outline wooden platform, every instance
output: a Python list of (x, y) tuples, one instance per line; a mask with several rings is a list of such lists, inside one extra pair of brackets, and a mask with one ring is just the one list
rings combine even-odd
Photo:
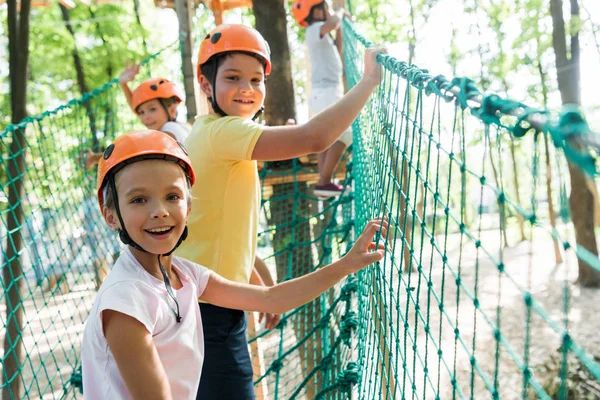
[[(265, 198), (271, 197), (274, 185), (298, 182), (304, 182), (310, 186), (316, 184), (319, 178), (316, 154), (299, 158), (303, 169), (294, 175), (291, 169), (287, 168), (275, 169), (271, 169), (274, 173), (268, 174), (261, 182), (263, 189), (262, 193)], [(339, 182), (343, 181), (346, 176), (346, 168), (349, 161), (347, 156), (339, 162), (333, 177)], [(259, 175), (265, 167), (265, 162), (258, 162)]]

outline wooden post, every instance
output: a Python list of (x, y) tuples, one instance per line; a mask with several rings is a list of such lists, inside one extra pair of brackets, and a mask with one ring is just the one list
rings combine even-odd
[(187, 119), (188, 123), (192, 123), (198, 113), (198, 106), (196, 100), (195, 86), (194, 81), (195, 77), (194, 70), (194, 64), (192, 60), (192, 49), (193, 47), (191, 31), (193, 26), (192, 23), (192, 16), (193, 6), (190, 0), (175, 0), (175, 6), (179, 24), (179, 36), (181, 44), (181, 48), (182, 66), (184, 82), (184, 88), (186, 97)]

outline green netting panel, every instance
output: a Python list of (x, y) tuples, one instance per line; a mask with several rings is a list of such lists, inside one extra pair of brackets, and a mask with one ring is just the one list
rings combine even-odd
[[(586, 170), (594, 172), (593, 159), (557, 139), (562, 129), (547, 122), (551, 132), (527, 133), (505, 113), (510, 109), (536, 115), (536, 111), (497, 96), (485, 97), (483, 108), (466, 101), (478, 93), (470, 81), (463, 79), (451, 82), (385, 56), (379, 58), (386, 78), (354, 126), (355, 225), (360, 228), (373, 216), (388, 216), (392, 227), (389, 251), (380, 265), (358, 273), (359, 299), (356, 356), (362, 373), (358, 389), (358, 399), (391, 398), (584, 398), (597, 398), (600, 375), (598, 346), (596, 317), (586, 310), (586, 297), (571, 285), (577, 273), (577, 256), (573, 250), (574, 236), (567, 203), (569, 176), (565, 155)], [(344, 27), (345, 65), (350, 88), (360, 79), (365, 41), (346, 20)], [(447, 91), (456, 84), (458, 96)], [(579, 379), (582, 386), (575, 388), (570, 383)], [(596, 268), (599, 262), (595, 256), (589, 259)], [(569, 381), (574, 371), (581, 376)]]
[[(70, 381), (79, 364), (79, 349), (85, 322), (96, 292), (96, 283), (109, 268), (119, 250), (117, 239), (104, 222), (99, 210), (95, 193), (95, 171), (84, 171), (82, 153), (87, 148), (101, 150), (106, 142), (125, 131), (143, 127), (129, 108), (115, 80), (79, 99), (36, 117), (29, 118), (17, 125), (10, 126), (0, 134), (0, 151), (2, 155), (0, 170), (0, 238), (3, 246), (0, 261), (3, 269), (0, 320), (3, 327), (0, 336), (3, 343), (2, 360), (2, 398), (60, 398), (74, 389)], [(145, 60), (139, 79), (143, 79), (152, 74), (166, 74), (162, 64), (166, 58), (177, 54), (177, 46), (173, 45)], [(13, 393), (14, 386), (20, 386), (20, 392)]]
[[(284, 316), (278, 328), (254, 337), (250, 330), (250, 341), (256, 374), (256, 392), (258, 398), (301, 399), (346, 399), (353, 383), (358, 382), (357, 367), (351, 349), (355, 330), (359, 323), (356, 312), (355, 294), (358, 289), (355, 278), (350, 278), (311, 303)], [(325, 265), (345, 254), (352, 244), (353, 219), (352, 194), (350, 190), (336, 199), (321, 201), (312, 195), (318, 172), (308, 158), (262, 167), (260, 174), (262, 185), (262, 225), (264, 229), (259, 235), (258, 254), (271, 266), (279, 282), (305, 274)], [(339, 177), (347, 184), (353, 184), (350, 173)], [(342, 164), (351, 167), (344, 157)]]

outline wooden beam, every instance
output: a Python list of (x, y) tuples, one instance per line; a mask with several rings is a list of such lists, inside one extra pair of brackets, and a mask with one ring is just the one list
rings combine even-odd
[(179, 23), (179, 38), (182, 43), (181, 50), (181, 59), (182, 59), (184, 87), (186, 97), (187, 119), (189, 123), (193, 123), (198, 113), (198, 106), (196, 100), (195, 85), (194, 64), (192, 60), (192, 51), (193, 47), (192, 34), (193, 27), (192, 18), (194, 6), (191, 0), (175, 0), (176, 10)]
[[(282, 174), (268, 174), (262, 181), (262, 185), (265, 187), (277, 184), (291, 183), (295, 181), (299, 182), (316, 183), (319, 179), (319, 173), (315, 164), (309, 164), (303, 163), (305, 170), (301, 171), (294, 175), (289, 169), (278, 171)], [(335, 179), (340, 180), (344, 180), (346, 173), (346, 168), (347, 160), (342, 160), (337, 167), (334, 176)], [(259, 174), (263, 167), (265, 165), (259, 165)]]

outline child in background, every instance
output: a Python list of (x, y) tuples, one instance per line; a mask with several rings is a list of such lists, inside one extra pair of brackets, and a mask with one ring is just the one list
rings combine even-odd
[[(185, 95), (174, 83), (164, 78), (152, 78), (144, 81), (132, 92), (127, 83), (132, 81), (139, 72), (140, 64), (127, 65), (125, 69), (119, 76), (119, 84), (132, 111), (140, 118), (140, 122), (147, 128), (161, 131), (167, 133), (183, 144), (191, 129), (185, 124), (176, 121), (177, 113), (177, 105), (183, 101)], [(84, 151), (86, 169), (88, 170), (98, 163), (103, 154), (102, 152), (93, 152), (90, 148)]]
[[(127, 246), (100, 288), (86, 324), (82, 346), (82, 371), (85, 399), (164, 399), (191, 400), (195, 398), (204, 360), (202, 318), (197, 304), (198, 298), (228, 309), (259, 311), (280, 314), (311, 301), (344, 277), (382, 259), (384, 244), (375, 245), (372, 241), (378, 230), (385, 239), (387, 232), (387, 221), (379, 219), (371, 221), (348, 254), (341, 259), (308, 275), (270, 287), (251, 285), (228, 280), (201, 266), (172, 254), (188, 235), (187, 219), (192, 207), (191, 189), (196, 181), (194, 170), (183, 146), (164, 133), (150, 130), (134, 132), (120, 136), (106, 150), (99, 164), (97, 187), (99, 204), (108, 227), (117, 231), (122, 242)], [(233, 387), (232, 393), (242, 389)]]
[[(198, 182), (194, 189), (192, 198), (193, 208), (188, 220), (190, 239), (181, 246), (177, 255), (202, 265), (227, 279), (243, 284), (256, 283), (252, 266), (255, 257), (260, 204), (260, 185), (256, 162), (285, 160), (323, 151), (339, 139), (359, 113), (380, 81), (380, 70), (375, 56), (386, 49), (379, 47), (367, 49), (365, 56), (365, 72), (362, 80), (341, 100), (303, 124), (287, 126), (264, 126), (253, 121), (262, 109), (265, 95), (265, 78), (271, 71), (270, 50), (264, 38), (254, 29), (241, 25), (224, 24), (215, 28), (201, 42), (198, 61), (198, 77), (201, 90), (207, 95), (210, 105), (210, 114), (198, 117), (185, 143), (195, 170)], [(216, 304), (200, 303), (206, 346), (205, 361), (197, 399), (205, 400), (220, 399), (254, 399), (253, 374), (246, 335), (246, 319), (244, 314), (235, 309)]]
[[(309, 102), (309, 111), (311, 115), (315, 115), (334, 104), (342, 98), (344, 90), (342, 80), (342, 60), (335, 42), (330, 33), (340, 28), (344, 15), (348, 15), (342, 8), (336, 14), (330, 14), (325, 0), (295, 0), (292, 5), (292, 14), (300, 26), (306, 27), (305, 42), (309, 55), (311, 84)], [(326, 150), (318, 154), (319, 178), (314, 191), (315, 195), (323, 197), (339, 196), (345, 188), (333, 181), (333, 173), (346, 149), (352, 142), (352, 131), (349, 126), (333, 145)]]

